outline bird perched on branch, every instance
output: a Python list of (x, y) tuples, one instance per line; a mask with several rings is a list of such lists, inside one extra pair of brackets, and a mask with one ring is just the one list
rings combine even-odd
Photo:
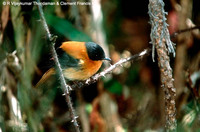
[[(72, 81), (82, 81), (87, 79), (96, 73), (100, 68), (104, 59), (105, 60), (111, 61), (111, 59), (106, 57), (105, 56), (104, 50), (97, 44), (93, 42), (83, 42), (69, 41), (62, 43), (62, 44), (57, 51), (58, 52), (58, 56), (59, 62), (63, 71), (64, 77), (69, 80)], [(55, 67), (54, 67), (52, 68), (51, 68), (45, 73), (37, 84), (36, 87), (37, 87), (45, 82), (49, 80), (49, 78), (56, 75)]]

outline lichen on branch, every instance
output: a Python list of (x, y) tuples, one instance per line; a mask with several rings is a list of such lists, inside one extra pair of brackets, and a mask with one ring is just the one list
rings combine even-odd
[(164, 10), (164, 2), (161, 0), (149, 0), (149, 6), (148, 4), (150, 20), (151, 28), (151, 35), (150, 33), (151, 41), (152, 46), (153, 44), (152, 53), (152, 57), (154, 62), (154, 55), (155, 49), (156, 49), (158, 57), (158, 64), (160, 69), (161, 79), (161, 86), (163, 89), (164, 93), (165, 105), (166, 127), (167, 131), (176, 131), (177, 124), (176, 121), (176, 111), (175, 102), (176, 90), (174, 86), (174, 80), (172, 74), (172, 69), (170, 66), (170, 62), (169, 53), (172, 53), (175, 58), (175, 54), (174, 45), (172, 41), (171, 43), (169, 32), (167, 28), (168, 24), (166, 23), (166, 19), (165, 15), (167, 15), (167, 14)]
[(175, 54), (174, 45), (175, 45), (170, 39), (170, 37), (169, 32), (167, 26), (169, 25), (166, 22), (167, 18), (164, 16), (168, 14), (168, 13), (164, 11), (164, 2), (161, 0), (150, 0), (149, 3), (148, 7), (149, 11), (148, 12), (150, 17), (151, 31), (150, 35), (151, 41), (150, 43), (153, 45), (152, 48), (152, 58), (154, 62), (155, 52), (155, 48), (156, 40), (159, 38), (158, 44), (161, 45), (162, 45), (163, 38), (166, 42), (167, 43), (163, 43), (167, 46), (168, 52), (168, 53), (172, 53), (175, 58)]

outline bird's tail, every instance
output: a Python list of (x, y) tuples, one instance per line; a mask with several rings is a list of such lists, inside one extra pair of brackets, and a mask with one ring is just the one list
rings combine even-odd
[(50, 68), (42, 77), (36, 85), (36, 88), (40, 86), (41, 86), (49, 81), (53, 81), (51, 79), (54, 75), (55, 77), (55, 69), (54, 68)]

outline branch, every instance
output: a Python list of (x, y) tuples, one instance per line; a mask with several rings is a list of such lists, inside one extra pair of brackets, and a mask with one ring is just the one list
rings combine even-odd
[[(78, 86), (80, 87), (78, 88), (81, 88), (85, 86), (89, 85), (96, 82), (100, 77), (105, 77), (105, 75), (111, 73), (116, 67), (121, 66), (123, 66), (121, 65), (129, 61), (135, 61), (141, 59), (145, 56), (150, 55), (148, 54), (152, 51), (151, 50), (149, 47), (148, 49), (146, 49), (139, 53), (127, 58), (123, 58), (121, 59), (116, 63), (112, 65), (103, 71), (97, 74), (96, 74), (85, 81), (83, 82), (79, 82)], [(78, 84), (75, 84), (70, 86), (74, 89), (76, 89), (77, 85)]]
[(174, 38), (178, 35), (185, 32), (191, 31), (196, 29), (200, 29), (200, 26), (194, 26), (194, 27), (183, 29), (173, 33), (173, 34), (169, 36), (172, 38)]
[[(59, 63), (57, 54), (54, 45), (55, 47), (55, 42), (57, 37), (52, 35), (49, 30), (48, 26), (46, 22), (42, 8), (42, 5), (40, 4), (38, 4), (38, 8), (42, 23), (43, 23), (44, 28), (46, 31), (48, 38), (50, 42), (50, 46), (52, 54), (53, 57), (55, 62), (56, 70), (60, 78), (61, 88), (64, 94), (62, 95), (64, 95), (69, 108), (71, 118), (75, 128), (76, 132), (80, 132), (79, 126), (77, 120), (77, 116), (75, 115), (75, 111), (72, 105), (71, 98), (69, 92), (70, 89), (71, 91), (71, 87), (68, 85), (66, 83), (64, 76), (62, 72), (62, 69), (60, 63)], [(38, 3), (40, 3), (40, 0), (37, 0)]]
[[(172, 70), (170, 66), (170, 62), (169, 53), (173, 53), (175, 57), (175, 53), (174, 49), (173, 44), (170, 39), (169, 32), (167, 28), (166, 18), (165, 15), (167, 14), (164, 10), (164, 4), (163, 0), (149, 0), (149, 6), (148, 4), (150, 20), (151, 28), (151, 33), (150, 38), (151, 36), (151, 42), (153, 45), (153, 51), (155, 47), (157, 52), (158, 58), (158, 64), (160, 69), (161, 79), (161, 88), (162, 86), (164, 93), (165, 105), (165, 109), (166, 123), (165, 121), (167, 131), (176, 131), (177, 124), (176, 121), (176, 110), (175, 103), (176, 89), (173, 84), (174, 80), (172, 76)], [(154, 58), (154, 53), (153, 55), (153, 60)]]
[[(148, 7), (149, 9), (150, 23), (152, 25), (151, 27), (151, 31), (150, 35), (151, 41), (150, 43), (153, 45), (152, 48), (152, 56), (153, 62), (155, 62), (154, 59), (155, 54), (156, 39), (160, 38), (158, 42), (160, 46), (161, 45), (163, 40), (164, 38), (166, 42), (165, 44), (167, 48), (168, 53), (172, 53), (175, 58), (175, 55), (174, 44), (175, 43), (171, 42), (169, 32), (167, 28), (168, 24), (166, 22), (167, 18), (164, 16), (168, 13), (164, 11), (164, 4), (163, 0), (149, 0), (149, 5)], [(160, 27), (159, 23), (161, 23), (163, 28), (159, 31), (159, 25)], [(159, 32), (161, 33), (159, 34), (158, 32)]]

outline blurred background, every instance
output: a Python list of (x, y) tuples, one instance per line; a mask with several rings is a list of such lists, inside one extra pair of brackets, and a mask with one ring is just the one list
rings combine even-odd
[[(0, 110), (0, 132), (33, 131), (40, 132), (71, 132), (75, 131), (73, 126), (65, 99), (60, 88), (49, 88), (37, 89), (35, 86), (45, 72), (52, 66), (51, 62), (52, 58), (50, 50), (49, 41), (46, 33), (41, 22), (36, 2), (23, 0), (5, 0), (0, 2)], [(78, 119), (81, 131), (86, 132), (149, 132), (154, 131), (161, 132), (165, 130), (164, 93), (160, 86), (160, 75), (157, 60), (153, 63), (151, 55), (140, 60), (132, 62), (128, 62), (122, 66), (116, 68), (112, 73), (107, 75), (91, 85), (71, 92), (71, 97)], [(148, 0), (135, 1), (131, 0), (80, 0), (78, 5), (76, 0), (43, 0), (42, 2), (46, 20), (52, 34), (58, 36), (56, 43), (56, 49), (63, 41), (94, 41), (103, 47), (107, 54), (112, 60), (112, 65), (123, 58), (136, 54), (147, 48), (151, 47), (150, 40), (151, 25), (149, 24), (148, 7)], [(176, 100), (178, 131), (191, 131), (196, 132), (200, 131), (200, 117), (199, 113), (200, 107), (199, 103), (200, 93), (200, 34), (198, 29), (176, 35), (173, 35), (174, 32), (191, 27), (200, 25), (200, 0), (164, 0), (165, 5), (165, 9), (168, 13), (167, 18), (167, 22), (169, 25), (169, 31), (172, 36), (172, 40), (176, 45), (176, 57), (170, 56), (170, 60), (173, 71), (173, 75), (175, 80), (174, 84), (177, 89)], [(101, 71), (110, 65), (106, 63), (102, 66)]]

